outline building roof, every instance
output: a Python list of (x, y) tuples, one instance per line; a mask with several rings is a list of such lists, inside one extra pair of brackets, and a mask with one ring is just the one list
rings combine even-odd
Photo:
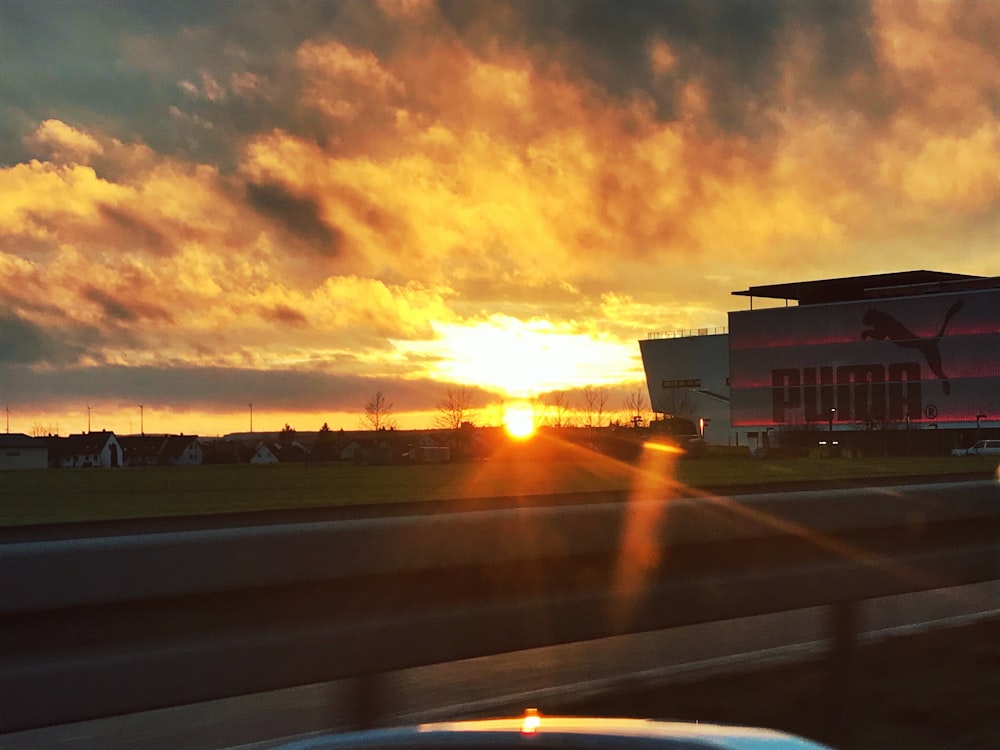
[(751, 287), (744, 291), (733, 291), (732, 295), (739, 296), (794, 300), (801, 305), (820, 304), (882, 297), (918, 295), (1000, 286), (1000, 279), (924, 270), (913, 270), (900, 272), (768, 285)]
[(30, 448), (47, 449), (47, 442), (43, 439), (34, 438), (22, 433), (2, 433), (0, 436), (0, 449), (11, 449)]
[(59, 437), (55, 436), (48, 438), (50, 454), (54, 453), (60, 456), (85, 455), (92, 455), (100, 453), (111, 439), (117, 439), (113, 432), (102, 431), (79, 434), (72, 434), (66, 437)]
[(152, 435), (124, 435), (116, 437), (123, 452), (123, 458), (126, 463), (136, 463), (140, 461), (151, 462), (155, 461), (159, 455), (165, 439), (164, 436)]
[(198, 440), (198, 435), (166, 435), (161, 452), (163, 457), (169, 459), (176, 459), (182, 456), (189, 446)]

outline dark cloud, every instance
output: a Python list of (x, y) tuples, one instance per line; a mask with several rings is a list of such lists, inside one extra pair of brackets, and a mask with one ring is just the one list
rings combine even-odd
[(118, 322), (129, 323), (144, 320), (160, 320), (171, 321), (172, 317), (168, 310), (155, 305), (137, 300), (124, 300), (113, 296), (93, 286), (88, 286), (83, 291), (83, 296), (101, 306), (106, 316)]
[(107, 366), (55, 371), (35, 372), (18, 363), (0, 363), (0, 383), (18, 383), (18, 400), (27, 406), (36, 403), (143, 403), (150, 409), (195, 409), (210, 412), (241, 411), (251, 402), (261, 410), (362, 412), (364, 400), (376, 390), (382, 390), (398, 412), (425, 408), (439, 399), (443, 389), (442, 384), (428, 380), (394, 381), (310, 370), (276, 370), (266, 371), (246, 369), (181, 367), (173, 368)]
[(281, 185), (274, 183), (249, 183), (246, 187), (247, 200), (250, 206), (266, 217), (276, 220), (290, 232), (310, 242), (316, 253), (323, 256), (334, 257), (340, 253), (343, 236), (339, 229), (326, 223), (321, 215), (319, 205), (312, 198), (296, 196)]
[[(316, 113), (300, 105), (301, 81), (294, 52), (305, 40), (333, 40), (370, 51), (382, 61), (406, 46), (419, 31), (384, 15), (373, 2), (169, 3), (156, 2), (112, 3), (58, 5), (12, 0), (0, 5), (0, 100), (16, 105), (30, 123), (52, 116), (129, 141), (139, 138), (161, 152), (207, 159), (228, 169), (236, 163), (243, 137), (277, 128), (323, 143), (331, 140), (330, 123), (317, 122)], [(616, 97), (639, 95), (654, 100), (663, 119), (673, 119), (678, 113), (677, 89), (658, 80), (647, 59), (652, 39), (668, 41), (678, 58), (677, 79), (704, 78), (711, 92), (712, 115), (725, 128), (755, 130), (767, 124), (756, 115), (774, 96), (787, 41), (797, 29), (808, 30), (818, 58), (809, 95), (837, 97), (858, 110), (884, 111), (888, 102), (857, 80), (876, 77), (868, 3), (863, 0), (631, 0), (622, 3), (603, 0), (517, 0), (490, 2), (442, 1), (441, 14), (451, 30), (437, 29), (440, 37), (451, 33), (488, 58), (497, 49), (529, 49), (540, 67), (560, 66)], [(258, 96), (247, 99), (233, 89), (233, 76), (252, 74), (262, 83)], [(199, 87), (207, 70), (220, 97), (193, 96), (179, 88), (182, 82)], [(22, 128), (5, 122), (0, 125), (3, 149), (19, 142)], [(0, 160), (16, 160), (20, 153), (0, 151)]]
[(157, 112), (162, 89), (158, 86), (151, 86), (142, 71), (121, 64), (121, 39), (130, 27), (129, 19), (117, 3), (101, 3), (97, 13), (94, 4), (49, 4), (11, 0), (0, 5), (0, 65), (5, 73), (0, 78), (0, 100), (15, 103), (31, 120), (40, 121), (56, 113), (65, 120), (102, 126), (105, 131), (113, 133), (129, 132), (133, 121), (148, 121), (150, 112)]
[(21, 318), (12, 312), (0, 309), (0, 364), (29, 365), (45, 363), (50, 364), (66, 364), (74, 360), (82, 350), (78, 347), (59, 340), (38, 326)]
[(139, 249), (156, 254), (169, 253), (173, 248), (169, 240), (158, 228), (131, 212), (104, 204), (99, 207), (100, 214), (126, 232), (132, 249)]
[[(763, 125), (754, 114), (770, 103), (782, 75), (781, 64), (793, 34), (803, 30), (817, 43), (816, 93), (846, 95), (845, 80), (859, 72), (876, 75), (867, 0), (832, 2), (819, 0), (639, 0), (612, 3), (605, 0), (527, 0), (468, 3), (461, 0), (443, 0), (441, 13), (468, 42), (486, 50), (498, 44), (525, 44), (543, 65), (559, 64), (588, 79), (612, 96), (629, 97), (638, 94), (656, 101), (661, 118), (673, 119), (678, 112), (677, 89), (659, 82), (648, 58), (650, 42), (664, 40), (679, 60), (673, 75), (680, 80), (703, 80), (711, 92), (712, 115), (723, 128), (755, 130)], [(880, 103), (874, 100), (855, 103), (874, 107)]]
[[(157, 0), (45, 4), (26, 0), (5, 0), (0, 6), (0, 102), (15, 104), (30, 123), (56, 116), (88, 129), (98, 129), (127, 143), (138, 139), (162, 153), (209, 161), (230, 169), (237, 162), (242, 137), (279, 127), (307, 138), (322, 132), (312, 116), (297, 107), (300, 86), (294, 51), (306, 40), (320, 36), (385, 54), (396, 45), (403, 30), (372, 3), (334, 0), (327, 2), (161, 2)], [(0, 122), (0, 134), (16, 137), (0, 139), (0, 160), (13, 163), (22, 155), (11, 148), (27, 132), (5, 119)], [(193, 97), (180, 88), (183, 81), (199, 84), (202, 71), (209, 71), (223, 94), (218, 100)], [(245, 98), (233, 87), (233, 76), (254, 74), (263, 85), (256, 97)]]
[(264, 317), (277, 323), (295, 326), (308, 326), (308, 319), (301, 311), (294, 309), (286, 305), (276, 305), (263, 311)]

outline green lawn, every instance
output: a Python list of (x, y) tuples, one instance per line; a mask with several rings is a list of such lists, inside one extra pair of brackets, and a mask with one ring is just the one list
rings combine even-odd
[(577, 492), (661, 488), (674, 482), (709, 491), (736, 485), (765, 485), (779, 488), (782, 483), (815, 480), (864, 480), (876, 477), (981, 472), (984, 477), (997, 472), (997, 459), (978, 457), (753, 460), (748, 458), (677, 460), (667, 454), (653, 453), (633, 466), (574, 446), (560, 446), (545, 453), (502, 452), (489, 460), (473, 463), (402, 466), (289, 465), (254, 466), (250, 465), (22, 471), (0, 474), (0, 526), (95, 519), (169, 516), (290, 508)]

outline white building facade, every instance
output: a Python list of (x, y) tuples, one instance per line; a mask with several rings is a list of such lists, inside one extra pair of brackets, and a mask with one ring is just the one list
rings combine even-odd
[(24, 434), (16, 433), (14, 434), (0, 434), (0, 471), (48, 468), (48, 445), (46, 440), (31, 437)]
[(736, 439), (730, 424), (729, 347), (725, 328), (717, 328), (659, 334), (654, 334), (639, 343), (649, 392), (651, 409), (659, 415), (689, 419), (701, 430), (707, 443), (719, 445), (732, 444)]

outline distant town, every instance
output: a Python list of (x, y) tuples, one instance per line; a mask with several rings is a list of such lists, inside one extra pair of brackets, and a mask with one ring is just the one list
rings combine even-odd
[(451, 460), (453, 453), (475, 450), (478, 438), (449, 436), (425, 431), (415, 432), (390, 430), (344, 431), (323, 430), (301, 434), (288, 426), (280, 432), (237, 433), (217, 438), (202, 438), (196, 435), (172, 434), (145, 434), (117, 435), (109, 430), (62, 436), (33, 437), (23, 434), (0, 434), (0, 470), (54, 468), (98, 468), (164, 466), (193, 466), (207, 464), (263, 464), (321, 462), (384, 463), (403, 461), (439, 462)]
[[(346, 463), (372, 465), (400, 463), (439, 463), (486, 458), (502, 443), (511, 438), (502, 427), (477, 427), (466, 421), (457, 429), (399, 430), (392, 428), (350, 431), (329, 429), (325, 426), (319, 431), (299, 432), (287, 425), (279, 432), (239, 433), (209, 438), (180, 434), (140, 434), (120, 435), (104, 430), (66, 436), (33, 437), (25, 434), (0, 434), (0, 470), (59, 468), (95, 468), (208, 465), (213, 464)], [(542, 427), (541, 431), (558, 431), (561, 438), (607, 451), (610, 436), (622, 430), (635, 431), (616, 422), (603, 427)], [(693, 432), (694, 425), (686, 420), (678, 420), (668, 432), (679, 434)]]

